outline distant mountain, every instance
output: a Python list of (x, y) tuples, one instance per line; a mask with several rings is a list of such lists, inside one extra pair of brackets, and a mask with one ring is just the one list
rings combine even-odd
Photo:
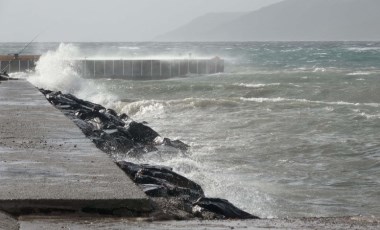
[(161, 36), (158, 39), (162, 41), (303, 41), (318, 40), (325, 41), (348, 40), (380, 40), (380, 0), (283, 0), (285, 1), (248, 13), (239, 15), (217, 14), (207, 15), (196, 19), (187, 25), (176, 30)]
[(185, 25), (177, 29), (160, 36), (159, 36), (154, 40), (168, 40), (177, 41), (186, 40), (190, 41), (194, 40), (198, 40), (200, 37), (205, 36), (213, 29), (217, 28), (219, 26), (234, 20), (248, 13), (248, 12), (242, 13), (244, 12), (228, 12), (224, 13), (209, 13), (197, 18)]

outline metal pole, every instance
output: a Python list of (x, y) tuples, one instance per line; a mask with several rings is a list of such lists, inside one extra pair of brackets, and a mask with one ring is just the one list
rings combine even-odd
[(124, 60), (122, 60), (123, 70), (123, 76), (125, 76), (125, 65)]
[(115, 69), (114, 60), (112, 60), (113, 68), (112, 75), (115, 75)]
[(11, 71), (11, 61), (9, 61), (8, 68), (8, 73), (12, 72)]
[(104, 71), (104, 76), (106, 76), (106, 60), (104, 60), (103, 63), (104, 70), (103, 73)]
[(96, 63), (94, 59), (93, 72), (93, 77), (95, 77), (95, 73)]
[(133, 60), (131, 60), (131, 64), (132, 68), (131, 67), (132, 71), (132, 79), (134, 74), (133, 66), (134, 68), (133, 64)]
[[(29, 71), (30, 68), (30, 64), (28, 59), (27, 61), (27, 68)], [(1, 70), (1, 66), (0, 64), (0, 68)]]
[(19, 60), (19, 72), (21, 72), (21, 60)]
[(198, 75), (199, 73), (199, 61), (197, 58), (196, 63), (196, 71)]
[(143, 74), (143, 60), (141, 60), (140, 63), (141, 63), (140, 66), (140, 76), (144, 75)]
[(151, 78), (153, 75), (153, 60), (151, 60)]

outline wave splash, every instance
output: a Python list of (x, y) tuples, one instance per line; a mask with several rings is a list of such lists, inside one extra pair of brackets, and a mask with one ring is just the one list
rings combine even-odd
[(202, 98), (183, 98), (185, 99), (171, 100), (144, 100), (127, 103), (119, 103), (116, 107), (117, 110), (130, 115), (135, 116), (139, 116), (143, 115), (147, 113), (153, 113), (156, 115), (163, 113), (166, 109), (172, 107), (180, 110), (185, 109), (209, 108), (214, 107), (233, 107), (239, 104), (239, 100), (229, 99)]
[(111, 94), (99, 85), (95, 85), (92, 80), (85, 79), (78, 73), (74, 59), (85, 56), (81, 52), (79, 48), (71, 44), (63, 44), (62, 42), (56, 50), (47, 52), (42, 55), (36, 65), (35, 73), (29, 76), (28, 81), (37, 87), (57, 91), (61, 91), (65, 93), (70, 93), (89, 101), (111, 107), (114, 102), (118, 100), (117, 96)]

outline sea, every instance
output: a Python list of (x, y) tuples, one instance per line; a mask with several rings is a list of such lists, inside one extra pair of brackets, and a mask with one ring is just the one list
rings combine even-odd
[[(149, 153), (139, 158), (133, 158), (121, 153), (115, 158), (135, 162), (170, 166), (175, 171), (193, 180), (202, 186), (207, 196), (227, 199), (239, 208), (264, 218), (306, 217), (379, 216), (380, 212), (380, 42), (232, 42), (210, 43), (31, 43), (22, 54), (43, 54), (34, 73), (12, 73), (12, 77), (25, 78), (37, 87), (71, 93), (83, 99), (99, 103), (120, 113), (126, 113), (136, 121), (145, 121), (162, 136), (181, 140), (191, 146), (187, 152), (164, 149)], [(107, 79), (85, 79), (65, 59), (90, 57), (107, 58), (200, 58), (219, 56), (225, 60), (225, 73), (209, 75), (193, 75), (163, 80), (140, 81)], [(0, 54), (16, 53), (23, 49), (25, 43), (0, 43)]]

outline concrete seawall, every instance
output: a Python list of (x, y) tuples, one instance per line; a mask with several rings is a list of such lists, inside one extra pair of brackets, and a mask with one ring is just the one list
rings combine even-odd
[(29, 70), (33, 70), (35, 69), (36, 63), (39, 59), (41, 55), (28, 55), (16, 56), (16, 57), (12, 55), (0, 55), (0, 70), (3, 70), (9, 73), (20, 72), (24, 72)]
[(93, 78), (110, 78), (131, 79), (138, 80), (161, 79), (185, 76), (189, 74), (193, 75), (212, 74), (224, 72), (224, 60), (217, 58), (211, 59), (186, 59), (164, 60), (160, 60), (156, 59), (152, 60), (99, 60), (93, 59), (79, 60), (77, 66), (84, 77)]
[[(202, 75), (220, 73), (224, 72), (224, 60), (218, 57), (207, 59), (199, 59), (195, 58), (181, 59), (95, 59), (87, 58), (75, 60), (67, 60), (68, 64), (73, 66), (84, 78), (114, 78), (121, 79), (144, 80), (150, 80), (165, 79), (175, 77), (182, 77), (188, 75)], [(0, 56), (0, 69), (3, 69), (9, 73), (31, 71), (33, 71), (40, 56), (37, 55), (21, 56), (2, 55), (4, 56)]]
[(95, 145), (88, 139), (84, 135), (74, 123), (58, 110), (53, 107), (38, 90), (25, 80), (11, 80), (0, 82), (0, 210), (17, 215), (25, 213), (43, 213), (52, 211), (85, 213), (103, 211), (111, 214), (115, 212), (132, 213), (136, 212), (141, 213), (151, 211), (151, 202), (145, 195), (106, 154), (97, 149)]

